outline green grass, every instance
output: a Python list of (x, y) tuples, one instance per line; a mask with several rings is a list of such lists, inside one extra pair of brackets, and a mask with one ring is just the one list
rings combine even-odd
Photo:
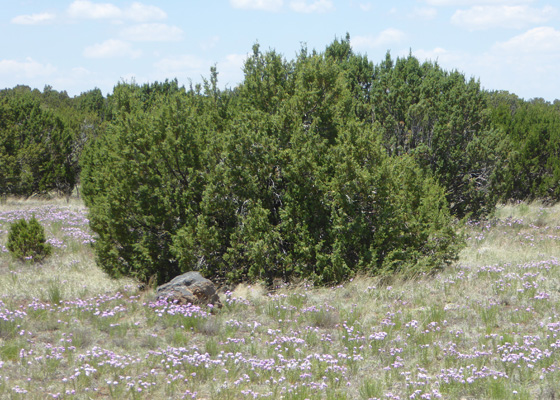
[[(414, 280), (394, 279), (390, 284), (365, 275), (336, 287), (314, 287), (301, 282), (268, 292), (262, 284), (240, 285), (231, 292), (220, 294), (225, 307), (210, 314), (207, 310), (176, 308), (154, 304), (154, 287), (140, 292), (137, 283), (130, 279), (112, 280), (95, 266), (92, 247), (67, 234), (71, 225), (62, 217), (49, 224), (49, 215), (84, 215), (81, 203), (7, 201), (0, 206), (0, 231), (7, 230), (2, 218), (14, 212), (34, 212), (43, 218), (48, 236), (62, 242), (42, 264), (17, 263), (5, 252), (0, 252), (0, 398), (129, 399), (245, 399), (253, 398), (314, 399), (426, 398), (477, 399), (552, 399), (560, 397), (560, 313), (556, 307), (560, 299), (560, 207), (544, 207), (539, 204), (506, 205), (498, 208), (493, 219), (484, 224), (466, 224), (467, 245), (456, 264), (434, 276), (421, 276)], [(5, 243), (5, 233), (0, 233), (0, 245)]]

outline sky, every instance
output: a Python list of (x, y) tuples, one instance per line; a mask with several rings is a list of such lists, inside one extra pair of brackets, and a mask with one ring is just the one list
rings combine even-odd
[(257, 42), (263, 51), (274, 50), (289, 60), (294, 59), (303, 46), (321, 52), (337, 38), (342, 39), (349, 33), (354, 53), (365, 55), (375, 64), (382, 61), (389, 50), (393, 58), (406, 56), (411, 53), (420, 60), (437, 61), (443, 69), (460, 71), (468, 78), (479, 79), (482, 87), (488, 90), (506, 90), (526, 99), (539, 97), (549, 101), (560, 98), (560, 0), (239, 0), (144, 0), (140, 1), (114, 0), (0, 0), (0, 89), (23, 85), (43, 90), (46, 85), (74, 96), (98, 87), (106, 95), (112, 93), (114, 86), (121, 81), (143, 83), (177, 78), (181, 85), (196, 84), (209, 77), (210, 66), (217, 66), (219, 86), (233, 88), (243, 80), (243, 62)]

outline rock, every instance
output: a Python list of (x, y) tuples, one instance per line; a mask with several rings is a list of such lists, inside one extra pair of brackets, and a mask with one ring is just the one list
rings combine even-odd
[(175, 302), (178, 304), (189, 304), (205, 306), (210, 304), (218, 308), (222, 307), (215, 285), (209, 280), (205, 278), (198, 272), (191, 271), (176, 277), (169, 282), (158, 287), (156, 292), (157, 300), (166, 299), (170, 302)]

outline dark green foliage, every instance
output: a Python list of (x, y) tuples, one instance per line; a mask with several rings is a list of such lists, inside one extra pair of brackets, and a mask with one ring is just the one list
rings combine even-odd
[(261, 53), (257, 45), (245, 66), (245, 81), (233, 91), (219, 91), (216, 86), (217, 73), (214, 68), (203, 88), (186, 91), (168, 83), (151, 85), (119, 84), (112, 95), (112, 120), (105, 133), (89, 145), (83, 158), (83, 193), (90, 211), (91, 228), (97, 233), (96, 252), (100, 265), (113, 276), (130, 275), (146, 280), (155, 275), (160, 283), (186, 270), (198, 269), (207, 276), (231, 280), (264, 279), (303, 277), (322, 283), (342, 281), (359, 271), (370, 273), (420, 273), (439, 268), (453, 260), (462, 241), (454, 234), (444, 191), (432, 177), (407, 154), (389, 156), (382, 146), (379, 124), (364, 120), (367, 85), (364, 81), (370, 64), (360, 57), (352, 62), (344, 41), (330, 48), (327, 54), (309, 54), (303, 49), (295, 62), (285, 62), (276, 52)]
[(481, 89), (478, 81), (465, 79), (464, 75), (456, 71), (450, 72), (444, 71), (436, 64), (428, 62), (420, 64), (415, 57), (399, 58), (394, 62), (388, 53), (385, 61), (375, 67), (371, 93), (374, 118), (382, 125), (383, 143), (390, 155), (412, 154), (422, 167), (431, 172), (436, 179), (446, 190), (452, 213), (460, 217), (468, 215), (475, 217), (487, 215), (494, 207), (496, 198), (492, 192), (490, 177), (495, 167), (494, 150), (491, 146), (494, 134), (488, 127), (486, 112), (487, 107), (485, 94)]
[(40, 262), (52, 252), (52, 247), (46, 242), (44, 229), (34, 216), (28, 221), (21, 219), (11, 224), (8, 237), (7, 247), (13, 257), (22, 260), (29, 260), (33, 262)]
[(83, 148), (89, 137), (95, 136), (101, 122), (98, 112), (100, 92), (94, 92), (93, 105), (88, 105), (83, 101), (76, 101), (68, 97), (67, 92), (57, 92), (47, 85), (42, 93), (24, 86), (0, 91), (0, 194), (29, 196), (33, 194), (54, 191), (68, 196), (79, 181), (79, 159)]
[(175, 276), (180, 272), (169, 247), (172, 237), (178, 229), (196, 217), (201, 196), (202, 168), (201, 152), (206, 147), (205, 140), (210, 138), (209, 127), (205, 120), (210, 114), (198, 113), (197, 100), (183, 90), (167, 92), (154, 96), (152, 109), (144, 110), (145, 104), (138, 99), (143, 89), (134, 85), (122, 84), (115, 88), (113, 96), (119, 107), (114, 111), (113, 120), (106, 133), (93, 141), (84, 155), (82, 177), (82, 192), (90, 211), (91, 228), (100, 235), (96, 243), (96, 252), (99, 264), (113, 275), (133, 275), (145, 281), (155, 274), (160, 282)]
[(551, 202), (556, 202), (560, 197), (560, 110), (553, 104), (548, 103), (540, 99), (526, 101), (506, 92), (495, 92), (488, 95), (492, 105), (491, 112), (491, 120), (501, 136), (500, 144), (503, 149), (502, 154), (501, 167), (494, 178), (496, 189), (504, 201), (511, 200), (530, 200), (541, 199)]
[(97, 88), (90, 91), (82, 93), (76, 100), (77, 102), (77, 108), (82, 112), (88, 113), (92, 113), (96, 114), (99, 118), (104, 119), (106, 109), (105, 100), (100, 89)]

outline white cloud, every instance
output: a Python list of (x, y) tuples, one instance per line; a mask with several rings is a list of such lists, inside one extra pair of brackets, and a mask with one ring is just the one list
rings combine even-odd
[(33, 78), (50, 76), (55, 73), (57, 69), (50, 64), (43, 64), (36, 61), (31, 58), (26, 58), (26, 61), (8, 60), (0, 60), (0, 75), (20, 78), (22, 77), (31, 79)]
[(304, 0), (295, 0), (290, 2), (290, 8), (294, 11), (302, 13), (322, 13), (334, 10), (334, 6), (332, 0), (316, 0), (309, 4)]
[(351, 39), (351, 44), (353, 48), (373, 48), (387, 45), (392, 43), (396, 43), (400, 42), (405, 39), (406, 36), (404, 32), (393, 28), (389, 28), (381, 32), (377, 35), (357, 36)]
[(115, 5), (108, 3), (93, 3), (88, 0), (77, 0), (70, 4), (68, 10), (68, 14), (74, 18), (97, 19), (117, 19), (122, 17), (122, 11)]
[(225, 56), (225, 60), (218, 65), (218, 71), (220, 70), (220, 66), (225, 69), (230, 70), (236, 70), (241, 71), (247, 58), (248, 58), (248, 54), (230, 54)]
[(243, 81), (243, 67), (246, 60), (249, 54), (230, 54), (226, 55), (225, 59), (217, 63), (218, 78), (219, 86), (222, 87), (230, 87), (236, 86), (239, 82)]
[(157, 70), (168, 78), (175, 78), (173, 77), (188, 75), (190, 78), (193, 73), (200, 75), (205, 67), (210, 64), (201, 58), (193, 55), (184, 55), (180, 56), (165, 58), (155, 63), (154, 65)]
[[(422, 49), (413, 51), (413, 55), (421, 62), (428, 61), (435, 62), (445, 70), (457, 70), (465, 75), (467, 79), (473, 77), (480, 80), (483, 87), (486, 83), (491, 82), (493, 87), (485, 87), (489, 90), (509, 90), (515, 92), (516, 88), (512, 84), (517, 79), (513, 79), (510, 68), (504, 66), (504, 60), (487, 53), (471, 53), (459, 50), (450, 50), (439, 47), (428, 50)], [(409, 55), (403, 51), (402, 57)]]
[(283, 0), (230, 0), (231, 7), (242, 9), (253, 9), (267, 11), (276, 11), (280, 10), (283, 5)]
[(520, 35), (516, 36), (505, 42), (499, 42), (492, 48), (497, 51), (504, 51), (513, 53), (521, 57), (521, 53), (524, 56), (531, 53), (541, 53), (550, 56), (560, 56), (560, 31), (552, 27), (539, 27), (530, 30)]
[(89, 70), (83, 67), (74, 67), (76, 68), (72, 68), (71, 73), (72, 77), (79, 78), (83, 78), (88, 77), (92, 75), (92, 72)]
[(164, 11), (157, 7), (135, 2), (126, 8), (122, 9), (110, 3), (94, 3), (88, 0), (75, 0), (69, 7), (67, 11), (69, 16), (73, 18), (92, 19), (104, 19), (117, 20), (124, 19), (139, 22), (144, 22), (152, 20), (160, 20), (164, 19), (168, 16)]
[(381, 32), (376, 38), (376, 45), (383, 45), (402, 41), (406, 37), (405, 33), (396, 29), (390, 28)]
[[(558, 66), (560, 62), (560, 30), (550, 27), (539, 27), (531, 29), (504, 42), (496, 43), (486, 57), (485, 61), (488, 70), (494, 73), (491, 80), (494, 84), (499, 83), (502, 89), (509, 90), (525, 98), (542, 97), (549, 99), (559, 98), (558, 73)], [(500, 70), (496, 72), (496, 65), (500, 65)]]
[(28, 25), (35, 25), (51, 21), (56, 18), (55, 14), (46, 12), (42, 13), (27, 15), (22, 15), (12, 18), (11, 22), (15, 24)]
[(438, 61), (441, 57), (445, 57), (448, 55), (448, 51), (443, 48), (439, 47), (437, 47), (431, 50), (429, 50), (419, 49), (421, 50), (414, 51), (414, 56), (420, 60)]
[(143, 22), (153, 20), (162, 20), (167, 18), (167, 14), (162, 10), (155, 6), (146, 5), (136, 2), (129, 7), (124, 10), (125, 17), (132, 20), (139, 22)]
[[(473, 55), (460, 51), (450, 51), (441, 47), (437, 47), (430, 50), (426, 50), (422, 49), (413, 51), (413, 55), (421, 61), (421, 62), (426, 61), (436, 62), (444, 68), (457, 69), (461, 71), (470, 71), (473, 69), (471, 63), (473, 60)], [(405, 57), (409, 55), (409, 51), (403, 51), (401, 56)]]
[[(48, 80), (54, 87), (58, 87), (73, 93), (77, 94), (86, 90), (92, 89), (96, 85), (91, 86), (95, 76), (91, 71), (83, 67), (75, 67), (58, 75)], [(82, 88), (86, 87), (89, 89), (78, 89), (78, 85)]]
[(528, 4), (533, 2), (535, 0), (424, 0), (427, 4), (435, 6), (474, 6), (489, 5), (504, 4), (508, 5), (517, 4)]
[(85, 48), (83, 55), (88, 58), (103, 58), (126, 57), (135, 58), (140, 56), (141, 52), (133, 49), (130, 43), (123, 41), (114, 39), (110, 39), (100, 43), (96, 44)]
[(365, 3), (361, 3), (360, 2), (359, 7), (362, 11), (367, 12), (371, 11), (373, 8), (373, 4), (371, 2), (367, 2)]
[(213, 48), (217, 45), (220, 40), (220, 37), (217, 35), (215, 35), (211, 37), (204, 40), (200, 43), (200, 47), (205, 51)]
[(365, 12), (371, 11), (373, 8), (373, 4), (371, 2), (367, 2), (365, 3), (360, 3), (359, 6), (360, 9)]
[(132, 41), (153, 42), (158, 42), (177, 41), (181, 40), (183, 36), (183, 32), (179, 27), (166, 25), (161, 23), (149, 23), (145, 24), (136, 25), (126, 28), (121, 31), (121, 35), (124, 39)]
[(539, 9), (529, 7), (525, 5), (510, 6), (508, 5), (502, 5), (498, 6), (475, 6), (467, 10), (457, 10), (450, 20), (455, 24), (466, 28), (472, 30), (486, 29), (499, 27), (500, 28), (521, 28), (530, 24), (537, 24), (542, 23), (550, 19), (558, 13), (557, 9), (549, 6)]
[(419, 60), (429, 60), (436, 61), (445, 69), (457, 69), (465, 74), (467, 78), (472, 76), (480, 79), (481, 85), (488, 90), (507, 90), (527, 99), (538, 97), (542, 97), (550, 101), (559, 97), (558, 74), (557, 70), (560, 63), (560, 30), (550, 27), (538, 27), (513, 37), (509, 40), (494, 44), (489, 51), (476, 53), (440, 48), (412, 51)]
[(430, 7), (431, 8), (425, 7), (421, 7), (423, 8), (414, 8), (414, 10), (408, 15), (413, 18), (418, 18), (426, 20), (434, 19), (437, 15), (437, 9)]

